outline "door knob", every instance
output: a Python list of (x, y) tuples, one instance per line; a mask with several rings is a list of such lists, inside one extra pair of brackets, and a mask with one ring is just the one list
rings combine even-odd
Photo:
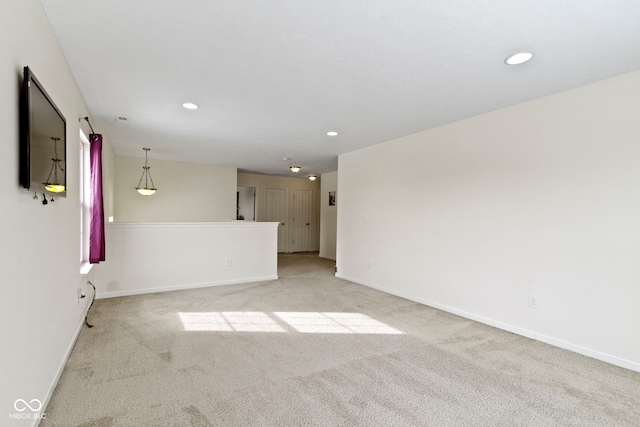
[(307, 226), (311, 224), (310, 223), (306, 223)]

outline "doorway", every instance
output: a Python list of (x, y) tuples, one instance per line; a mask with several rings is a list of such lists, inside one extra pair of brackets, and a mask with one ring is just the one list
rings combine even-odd
[(288, 206), (287, 200), (288, 196), (288, 191), (286, 188), (272, 187), (266, 187), (266, 222), (278, 222), (277, 252), (287, 252), (287, 228)]
[(255, 197), (256, 197), (256, 187), (238, 186), (237, 191), (236, 220), (255, 221), (256, 203)]

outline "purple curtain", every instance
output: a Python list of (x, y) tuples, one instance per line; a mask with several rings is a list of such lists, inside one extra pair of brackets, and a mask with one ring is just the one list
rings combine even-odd
[(103, 191), (102, 184), (102, 134), (90, 134), (90, 189), (91, 193), (90, 216), (89, 245), (89, 262), (93, 264), (105, 261), (105, 244), (104, 221)]

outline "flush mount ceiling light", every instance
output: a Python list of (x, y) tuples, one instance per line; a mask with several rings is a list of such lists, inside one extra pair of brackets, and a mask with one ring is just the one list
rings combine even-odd
[(315, 181), (317, 178), (318, 177), (314, 175), (310, 175), (309, 177), (308, 175), (308, 179), (311, 181)]
[(330, 131), (326, 133), (329, 136), (337, 136), (338, 134), (338, 132), (334, 131)]
[(526, 62), (530, 60), (533, 56), (533, 54), (526, 52), (521, 52), (510, 56), (504, 60), (505, 64), (510, 65), (518, 65)]
[[(57, 137), (50, 137), (54, 142), (54, 158), (52, 158), (52, 165), (47, 180), (44, 184), (45, 188), (49, 191), (55, 193), (60, 193), (65, 191), (65, 185), (58, 182), (58, 169), (60, 169), (64, 174), (64, 170), (60, 164), (62, 160), (58, 158), (57, 151), (57, 142), (61, 139)], [(53, 183), (51, 180), (51, 176), (53, 173)]]
[(292, 173), (298, 173), (301, 169), (301, 167), (299, 166), (291, 166), (290, 169)]
[[(150, 167), (148, 167), (148, 151), (150, 151), (150, 148), (142, 148), (145, 152), (145, 165), (143, 168), (143, 172), (141, 176), (140, 180), (136, 189), (141, 195), (145, 196), (149, 196), (154, 194), (157, 190), (154, 185), (152, 178), (150, 174)], [(143, 178), (145, 179), (145, 183), (144, 187), (141, 187), (141, 183)], [(149, 179), (151, 182), (151, 187), (149, 187), (148, 183)]]
[(183, 103), (182, 105), (184, 108), (194, 110), (199, 108), (199, 106), (195, 104), (190, 102), (185, 102), (187, 103)]

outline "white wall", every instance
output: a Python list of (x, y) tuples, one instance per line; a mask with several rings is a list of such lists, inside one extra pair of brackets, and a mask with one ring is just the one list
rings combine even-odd
[[(77, 289), (85, 286), (86, 278), (80, 275), (79, 145), (79, 117), (89, 116), (88, 111), (39, 2), (35, 0), (2, 1), (0, 8), (0, 94), (0, 178), (5, 185), (0, 195), (0, 272), (0, 340), (2, 344), (0, 371), (0, 409), (3, 425), (34, 425), (33, 417), (19, 421), (10, 418), (16, 399), (37, 399), (46, 404), (81, 325), (89, 300), (84, 300), (78, 305)], [(18, 183), (19, 135), (19, 92), (23, 67), (28, 64), (67, 120), (67, 196), (45, 206), (32, 199), (33, 194), (21, 188)], [(111, 148), (105, 139), (106, 162), (110, 161)], [(111, 185), (107, 176), (105, 185), (108, 192)]]
[[(297, 189), (304, 190), (311, 190), (311, 232), (310, 251), (319, 251), (320, 215), (319, 199), (320, 183), (317, 181), (311, 181), (306, 178), (299, 178), (275, 176), (245, 173), (237, 173), (237, 182), (239, 186), (249, 186), (256, 187), (257, 192), (256, 197), (256, 221), (266, 221), (266, 187), (278, 187), (288, 189), (288, 208), (290, 219), (293, 212), (293, 190)], [(288, 236), (292, 236), (293, 226), (293, 221), (289, 220), (287, 225), (288, 229)], [(287, 241), (289, 246), (291, 241)]]
[(115, 222), (164, 222), (179, 221), (210, 222), (236, 220), (236, 187), (237, 172), (236, 168), (149, 159), (150, 172), (158, 192), (149, 197), (141, 196), (135, 189), (143, 172), (144, 158), (118, 157), (115, 166)]
[[(338, 272), (340, 276), (498, 326), (636, 370), (640, 370), (640, 310), (636, 309), (640, 296), (640, 146), (640, 71), (635, 72), (340, 156), (338, 184)], [(528, 295), (536, 296), (539, 308), (528, 308)]]
[[(321, 178), (320, 201), (320, 245), (319, 256), (325, 258), (336, 260), (337, 217), (337, 205), (338, 201), (337, 188), (337, 171), (328, 173), (322, 174)], [(328, 201), (330, 191), (336, 192), (336, 205), (330, 207)]]
[[(112, 146), (107, 135), (103, 133), (102, 167), (103, 173), (103, 198), (105, 217), (108, 218), (115, 215), (115, 171), (116, 157)], [(97, 129), (95, 123), (94, 126), (96, 132), (100, 133), (100, 129)], [(89, 133), (85, 130), (85, 133), (88, 137)], [(98, 265), (94, 265), (95, 269)]]
[(94, 274), (98, 298), (102, 298), (219, 285), (277, 279), (277, 223), (235, 222), (221, 223), (112, 223), (107, 228), (108, 245), (107, 250), (108, 265)]

